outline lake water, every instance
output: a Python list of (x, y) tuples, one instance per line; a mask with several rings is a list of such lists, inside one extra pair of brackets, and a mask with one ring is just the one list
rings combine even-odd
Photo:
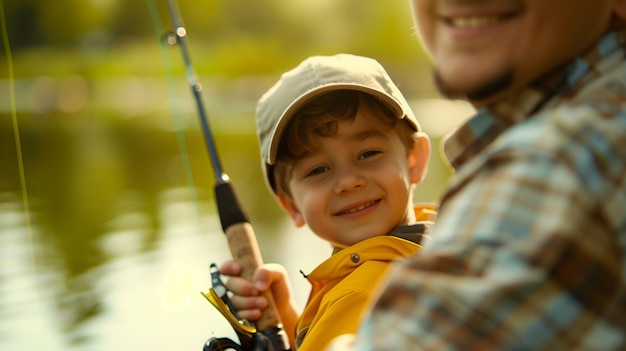
[[(211, 262), (221, 262), (229, 258), (228, 248), (217, 217), (212, 214), (196, 217), (196, 204), (178, 201), (171, 195), (185, 189), (171, 189), (159, 212), (162, 220), (160, 239), (153, 247), (146, 249), (145, 244), (147, 233), (137, 229), (123, 229), (109, 232), (95, 244), (109, 257), (72, 278), (63, 263), (68, 259), (47, 245), (35, 220), (29, 231), (16, 203), (5, 201), (11, 194), (2, 194), (5, 199), (0, 205), (0, 350), (132, 350), (136, 349), (161, 350), (201, 350), (205, 340), (212, 336), (235, 336), (226, 322), (200, 293), (210, 287), (208, 267)], [(267, 257), (280, 258), (280, 262), (292, 268), (291, 277), (299, 301), (303, 303), (308, 290), (306, 282), (299, 276), (298, 269), (309, 270), (329, 253), (328, 246), (309, 233), (293, 233), (290, 222), (279, 225), (281, 233), (275, 243), (265, 241), (262, 250)], [(116, 219), (128, 223), (144, 221), (139, 213)]]

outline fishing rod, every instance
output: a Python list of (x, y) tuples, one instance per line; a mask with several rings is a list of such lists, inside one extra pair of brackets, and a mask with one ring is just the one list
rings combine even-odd
[[(247, 214), (240, 203), (230, 179), (222, 167), (201, 96), (202, 87), (197, 78), (192, 66), (186, 40), (187, 34), (175, 0), (168, 0), (169, 10), (174, 27), (172, 32), (165, 33), (164, 40), (169, 45), (178, 45), (181, 49), (188, 81), (193, 94), (201, 123), (206, 146), (215, 175), (215, 183), (214, 190), (218, 212), (223, 230), (226, 236), (231, 254), (234, 260), (240, 264), (242, 268), (241, 276), (251, 282), (255, 271), (263, 262), (254, 231)], [(204, 345), (204, 351), (219, 350), (232, 348), (243, 351), (253, 350), (257, 351), (290, 351), (288, 338), (283, 328), (274, 299), (269, 290), (263, 294), (268, 302), (268, 306), (263, 312), (262, 317), (253, 325), (239, 319), (229, 303), (225, 288), (214, 265), (211, 265), (212, 287), (204, 296), (224, 315), (233, 327), (240, 340), (240, 345), (227, 338), (210, 338)]]

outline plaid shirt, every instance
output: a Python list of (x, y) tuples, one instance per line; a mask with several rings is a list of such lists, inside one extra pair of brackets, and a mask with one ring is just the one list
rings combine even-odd
[(442, 199), (437, 223), (423, 250), (408, 263), (400, 263), (373, 310), (362, 326), (354, 348), (359, 350), (626, 350), (626, 65), (624, 43), (626, 31), (607, 34), (592, 50), (519, 94), (480, 111), (450, 136), (444, 146), (449, 162), (457, 171)]

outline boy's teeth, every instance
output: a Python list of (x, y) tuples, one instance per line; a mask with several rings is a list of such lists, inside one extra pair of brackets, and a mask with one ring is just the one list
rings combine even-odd
[(375, 201), (371, 201), (355, 208), (343, 212), (347, 214), (356, 212), (364, 209), (370, 206), (375, 203)]
[(460, 17), (451, 19), (452, 25), (459, 28), (477, 28), (483, 26), (491, 25), (499, 22), (499, 18), (496, 16), (488, 16), (486, 17)]

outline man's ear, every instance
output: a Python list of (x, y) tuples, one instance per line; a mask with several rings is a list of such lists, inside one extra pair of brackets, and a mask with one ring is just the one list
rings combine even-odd
[(431, 147), (430, 141), (428, 135), (422, 132), (418, 132), (418, 135), (408, 156), (409, 175), (412, 184), (418, 184), (423, 180), (427, 172), (430, 157)]
[(301, 227), (305, 225), (305, 220), (297, 206), (291, 197), (280, 191), (277, 196), (279, 202), (281, 206), (288, 214), (296, 227)]

